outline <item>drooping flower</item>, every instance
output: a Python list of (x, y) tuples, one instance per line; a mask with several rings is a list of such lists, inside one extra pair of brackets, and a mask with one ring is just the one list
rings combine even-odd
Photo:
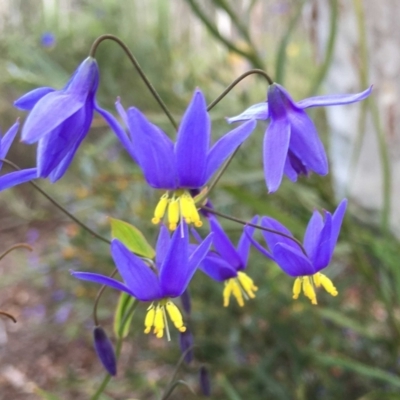
[(93, 118), (94, 109), (102, 115), (106, 112), (96, 104), (95, 97), (99, 81), (99, 74), (97, 62), (94, 58), (88, 56), (79, 66), (65, 87), (59, 91), (49, 87), (38, 88), (26, 94), (13, 103), (18, 109), (30, 111), (22, 130), (21, 140), (29, 144), (38, 142), (37, 153), (37, 177), (45, 178), (49, 177), (53, 183), (62, 177), (69, 166), (79, 146), (89, 131)]
[[(315, 209), (305, 232), (302, 248), (294, 241), (287, 237), (274, 233), (262, 231), (263, 236), (268, 246), (268, 250), (264, 248), (257, 242), (249, 236), (249, 238), (255, 247), (264, 255), (277, 263), (280, 268), (288, 275), (296, 278), (293, 287), (293, 298), (297, 300), (302, 290), (306, 297), (310, 299), (313, 304), (317, 304), (315, 288), (322, 286), (331, 296), (335, 296), (339, 293), (330, 279), (320, 272), (329, 265), (340, 231), (341, 226), (347, 205), (347, 200), (343, 199), (332, 216), (328, 211), (324, 211), (324, 217)], [(280, 232), (288, 236), (293, 237), (290, 231), (277, 221), (269, 217), (262, 217), (260, 226)]]
[(189, 237), (186, 225), (183, 221), (183, 236), (180, 229), (176, 230), (171, 239), (167, 228), (162, 224), (156, 247), (156, 257), (155, 261), (156, 271), (152, 270), (143, 260), (131, 252), (123, 243), (116, 239), (111, 242), (111, 254), (117, 268), (125, 283), (122, 283), (109, 277), (95, 273), (77, 272), (72, 272), (72, 275), (79, 279), (91, 281), (99, 284), (103, 284), (127, 293), (143, 302), (151, 302), (145, 318), (145, 333), (149, 333), (154, 328), (153, 332), (159, 339), (163, 336), (167, 321), (166, 317), (167, 313), (177, 329), (182, 332), (186, 330), (181, 313), (178, 308), (171, 300), (182, 295), (189, 283), (198, 266), (206, 255), (212, 243), (212, 233), (203, 241), (191, 255), (189, 255)]
[[(0, 191), (10, 188), (14, 186), (31, 180), (35, 178), (37, 174), (36, 168), (27, 169), (8, 173), (0, 177)], [(17, 121), (5, 134), (0, 140), (0, 159), (6, 158), (8, 152), (14, 140), (19, 128), (19, 122)], [(0, 171), (4, 163), (0, 161)]]
[(267, 102), (255, 104), (239, 115), (228, 119), (228, 123), (250, 120), (248, 119), (266, 120), (270, 118), (270, 123), (265, 132), (263, 148), (263, 158), (265, 179), (270, 193), (276, 191), (279, 187), (284, 173), (291, 180), (295, 182), (300, 174), (308, 175), (311, 170), (320, 175), (328, 174), (328, 164), (325, 151), (314, 124), (303, 109), (311, 107), (341, 105), (348, 104), (360, 101), (369, 96), (372, 90), (372, 86), (363, 92), (356, 94), (316, 96), (295, 102), (287, 91), (281, 85), (274, 83), (268, 88)]
[(144, 115), (136, 108), (129, 108), (126, 113), (118, 103), (117, 107), (123, 120), (127, 123), (130, 134), (129, 140), (121, 134), (117, 134), (129, 153), (140, 166), (149, 185), (166, 191), (156, 207), (152, 221), (155, 224), (159, 223), (167, 211), (170, 230), (174, 230), (182, 216), (188, 222), (200, 227), (202, 223), (190, 190), (202, 188), (223, 163), (234, 151), (251, 133), (256, 126), (256, 121), (249, 121), (226, 134), (210, 148), (211, 125), (204, 96), (201, 91), (197, 89), (183, 117), (178, 130), (176, 144), (171, 140), (163, 131), (148, 121)]
[[(214, 247), (216, 251), (210, 251), (200, 264), (199, 269), (216, 281), (224, 282), (225, 286), (223, 292), (223, 303), (224, 307), (229, 306), (230, 298), (233, 294), (241, 308), (244, 306), (244, 299), (255, 298), (254, 292), (258, 290), (253, 281), (244, 271), (246, 268), (251, 244), (249, 236), (253, 234), (255, 228), (250, 226), (243, 231), (236, 249), (235, 247), (215, 217), (209, 214), (208, 217), (213, 238)], [(201, 239), (197, 233), (193, 230), (192, 232), (197, 239)], [(250, 221), (254, 223), (258, 220), (257, 216)]]

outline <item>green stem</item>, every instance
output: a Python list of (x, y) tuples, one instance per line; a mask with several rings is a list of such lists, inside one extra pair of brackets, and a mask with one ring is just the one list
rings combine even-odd
[(115, 42), (122, 48), (137, 71), (145, 84), (164, 112), (168, 118), (176, 131), (179, 128), (173, 117), (171, 113), (168, 109), (166, 105), (154, 87), (146, 76), (138, 61), (136, 59), (132, 53), (122, 40), (115, 36), (111, 34), (105, 34), (97, 38), (93, 43), (90, 50), (89, 55), (90, 57), (94, 57), (97, 49), (101, 42), (107, 40), (111, 40)]

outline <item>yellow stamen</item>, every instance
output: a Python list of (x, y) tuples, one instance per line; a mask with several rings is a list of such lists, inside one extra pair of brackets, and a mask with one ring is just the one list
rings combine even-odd
[(182, 314), (177, 306), (168, 299), (161, 299), (156, 306), (152, 303), (148, 309), (145, 318), (145, 328), (144, 332), (147, 334), (150, 333), (152, 328), (154, 328), (153, 331), (157, 338), (162, 338), (164, 335), (164, 330), (167, 329), (167, 334), (168, 340), (170, 340), (168, 327), (167, 324), (167, 319), (166, 315), (168, 314), (174, 325), (180, 332), (185, 332), (186, 328), (183, 322)]
[(154, 214), (152, 221), (153, 224), (158, 224), (164, 216), (168, 203), (168, 195), (166, 192), (160, 199), (155, 209)]
[(298, 299), (299, 296), (301, 292), (302, 284), (302, 278), (297, 277), (295, 281), (293, 287), (293, 299)]
[(225, 281), (225, 287), (223, 291), (223, 303), (224, 307), (229, 307), (230, 297), (233, 295), (236, 299), (240, 307), (244, 307), (244, 299), (254, 298), (256, 293), (253, 293), (259, 289), (254, 284), (253, 280), (246, 274), (242, 272), (238, 272), (238, 276), (236, 278), (232, 278)]
[(315, 274), (310, 276), (297, 277), (295, 281), (293, 287), (293, 299), (297, 299), (299, 296), (302, 289), (305, 296), (310, 299), (312, 304), (317, 304), (317, 300), (316, 296), (315, 287), (323, 287), (327, 292), (333, 296), (337, 296), (338, 292), (336, 288), (328, 277), (320, 273)]
[(173, 197), (169, 202), (168, 211), (168, 215), (169, 229), (173, 231), (177, 228), (177, 225), (179, 221), (179, 216), (180, 212), (179, 207), (179, 202), (178, 198)]

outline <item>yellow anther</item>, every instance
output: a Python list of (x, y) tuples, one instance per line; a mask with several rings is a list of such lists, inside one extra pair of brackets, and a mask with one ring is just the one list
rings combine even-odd
[(160, 199), (155, 209), (154, 214), (152, 221), (153, 224), (158, 224), (164, 216), (168, 203), (168, 195), (166, 192)]
[(234, 278), (232, 287), (233, 285), (232, 292), (233, 290), (233, 295), (236, 299), (240, 307), (242, 307), (244, 306), (244, 302), (243, 295), (241, 288), (238, 282)]
[(177, 225), (179, 221), (179, 216), (180, 212), (179, 207), (179, 201), (177, 198), (173, 198), (169, 201), (168, 210), (168, 215), (169, 229), (173, 231), (177, 228)]
[(223, 291), (223, 298), (224, 300), (223, 305), (224, 307), (228, 307), (229, 306), (230, 298), (233, 288), (233, 279), (229, 279), (228, 281), (225, 281), (225, 287)]
[(243, 289), (247, 295), (251, 298), (255, 298), (255, 296), (254, 292), (258, 290), (258, 287), (254, 285), (254, 281), (246, 274), (242, 272), (238, 272), (238, 279)]
[(338, 292), (336, 288), (333, 284), (331, 280), (326, 276), (322, 274), (318, 274), (320, 275), (320, 282), (323, 287), (327, 292), (333, 296), (337, 296), (338, 294)]
[(315, 291), (313, 285), (312, 285), (310, 277), (306, 276), (307, 277), (303, 277), (303, 291), (306, 297), (308, 297), (311, 301), (312, 304), (316, 305), (317, 303), (317, 301)]
[(155, 312), (154, 325), (154, 334), (156, 334), (157, 338), (162, 338), (164, 333), (164, 329), (165, 327), (163, 314), (162, 307), (159, 305), (158, 305)]
[(320, 281), (321, 274), (319, 273), (317, 273), (312, 276), (315, 286), (318, 288), (321, 286), (321, 279)]
[(301, 292), (302, 284), (302, 278), (297, 277), (295, 281), (293, 287), (293, 299), (298, 299), (299, 296)]
[(144, 332), (147, 334), (150, 333), (152, 327), (154, 323), (155, 315), (155, 310), (153, 305), (152, 305), (148, 308), (147, 313), (145, 319), (145, 328)]
[(186, 331), (186, 327), (184, 326), (183, 321), (182, 315), (180, 311), (177, 306), (173, 303), (169, 301), (166, 304), (166, 308), (169, 316), (172, 321), (177, 329), (181, 332), (185, 332)]

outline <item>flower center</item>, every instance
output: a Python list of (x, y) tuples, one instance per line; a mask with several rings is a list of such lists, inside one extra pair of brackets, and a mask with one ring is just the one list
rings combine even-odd
[(187, 190), (178, 190), (171, 193), (167, 192), (161, 197), (155, 209), (152, 221), (153, 224), (158, 224), (163, 218), (167, 210), (167, 215), (169, 227), (172, 231), (176, 229), (180, 218), (184, 218), (187, 224), (193, 223), (197, 227), (201, 227), (203, 223), (201, 220), (193, 198)]
[(255, 298), (254, 292), (258, 290), (258, 287), (255, 286), (253, 280), (246, 274), (242, 272), (238, 272), (238, 276), (234, 278), (229, 279), (225, 281), (225, 287), (223, 293), (224, 307), (230, 306), (229, 305), (230, 298), (232, 294), (236, 299), (240, 307), (244, 307), (244, 299)]
[(336, 288), (328, 277), (320, 273), (317, 273), (311, 276), (298, 277), (295, 281), (293, 287), (293, 299), (297, 299), (300, 294), (302, 289), (305, 296), (310, 299), (312, 304), (317, 305), (317, 300), (315, 291), (315, 287), (319, 287), (322, 286), (327, 292), (333, 296), (337, 296), (338, 292)]
[(164, 329), (168, 330), (167, 331), (167, 335), (169, 338), (169, 333), (167, 317), (167, 313), (176, 328), (181, 332), (185, 332), (186, 328), (183, 323), (182, 315), (180, 311), (176, 305), (169, 299), (163, 299), (156, 304), (152, 303), (147, 310), (144, 323), (145, 327), (144, 333), (149, 334), (154, 326), (153, 332), (157, 338), (162, 338), (164, 334)]

